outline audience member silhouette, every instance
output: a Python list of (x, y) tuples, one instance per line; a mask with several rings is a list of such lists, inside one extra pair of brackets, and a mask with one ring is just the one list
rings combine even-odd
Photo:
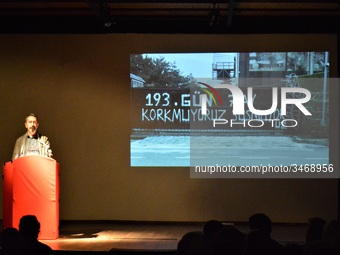
[(324, 219), (317, 217), (315, 218), (313, 218), (309, 219), (309, 222), (306, 235), (306, 244), (310, 243), (310, 242), (323, 239), (323, 233), (325, 224), (326, 226), (326, 222)]
[(334, 254), (340, 254), (340, 221), (338, 220), (331, 220), (333, 221), (329, 221), (324, 227), (323, 232), (323, 240), (330, 244), (333, 250), (334, 250)]
[(245, 254), (248, 255), (266, 255), (277, 254), (277, 251), (272, 249), (271, 247), (270, 240), (266, 234), (258, 229), (253, 229), (255, 230), (250, 231), (247, 236), (246, 239), (246, 247)]
[(283, 247), (282, 255), (301, 255), (303, 250), (303, 249), (302, 245), (301, 245), (297, 243), (293, 243), (291, 244), (286, 244), (284, 248)]
[(203, 232), (211, 241), (212, 239), (214, 234), (221, 230), (223, 227), (223, 223), (217, 220), (210, 220), (204, 225)]
[(330, 243), (333, 246), (335, 246), (338, 239), (340, 235), (340, 221), (338, 220), (331, 220), (333, 221), (329, 221), (324, 227), (323, 234), (323, 240)]
[(214, 255), (242, 255), (244, 251), (245, 243), (245, 235), (240, 231), (236, 228), (232, 226), (225, 226), (220, 230), (213, 235), (213, 243)]
[(177, 251), (178, 255), (213, 255), (213, 251), (212, 244), (208, 237), (203, 234), (203, 232), (188, 232), (182, 237), (177, 246)]
[(273, 254), (277, 254), (281, 253), (284, 247), (284, 246), (275, 240), (271, 238), (272, 226), (272, 222), (270, 218), (265, 214), (261, 213), (257, 213), (249, 217), (249, 226), (251, 230), (250, 235), (255, 235), (253, 236), (248, 237), (248, 251), (249, 249), (249, 241), (251, 245), (254, 241), (259, 240), (259, 242), (264, 242), (260, 244), (265, 246), (269, 253)]
[(48, 246), (38, 241), (38, 237), (40, 230), (40, 224), (35, 215), (24, 215), (20, 220), (19, 226), (19, 230), (21, 237), (21, 243), (19, 247), (18, 254), (21, 255), (25, 255), (50, 254), (52, 253), (52, 249)]
[(330, 244), (325, 241), (321, 240), (315, 240), (308, 243), (303, 250), (303, 255), (335, 255), (333, 251), (334, 251)]
[(20, 236), (19, 231), (15, 228), (8, 227), (3, 230), (0, 236), (0, 245), (1, 249), (0, 251), (0, 255), (15, 255), (20, 243)]
[(262, 213), (257, 213), (249, 217), (249, 226), (251, 230), (259, 230), (270, 237), (272, 230), (272, 222), (270, 218), (266, 215)]

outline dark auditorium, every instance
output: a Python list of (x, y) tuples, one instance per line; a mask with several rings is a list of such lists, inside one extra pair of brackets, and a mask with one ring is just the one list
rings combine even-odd
[(0, 184), (0, 255), (296, 255), (340, 255), (340, 135), (340, 52), (340, 0), (91, 0), (6, 0), (0, 2), (0, 121), (1, 137), (0, 156), (2, 180)]

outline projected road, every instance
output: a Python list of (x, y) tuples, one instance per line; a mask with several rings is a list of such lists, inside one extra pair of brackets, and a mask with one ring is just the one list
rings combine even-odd
[(269, 164), (273, 165), (306, 164), (329, 164), (329, 150), (327, 146), (316, 140), (311, 143), (296, 142), (294, 139), (284, 136), (203, 136), (199, 137), (181, 136), (155, 136), (153, 137), (148, 137), (142, 140), (137, 140), (131, 141), (131, 166), (181, 166), (200, 165), (231, 165), (236, 166)]

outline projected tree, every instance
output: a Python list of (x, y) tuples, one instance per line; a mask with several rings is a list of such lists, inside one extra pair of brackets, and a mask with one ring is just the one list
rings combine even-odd
[(195, 79), (191, 74), (186, 76), (181, 75), (181, 71), (177, 68), (176, 63), (171, 63), (166, 61), (164, 57), (155, 58), (151, 58), (147, 56), (143, 56), (142, 54), (135, 54), (130, 56), (130, 69), (131, 73), (140, 77), (145, 81), (145, 87), (166, 88), (189, 88), (191, 84), (195, 84)]

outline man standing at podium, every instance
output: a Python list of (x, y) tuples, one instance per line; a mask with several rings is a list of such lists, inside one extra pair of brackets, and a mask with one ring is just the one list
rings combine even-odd
[(52, 157), (52, 151), (50, 147), (50, 143), (47, 137), (40, 135), (37, 131), (39, 125), (38, 118), (35, 114), (31, 113), (25, 119), (25, 125), (27, 132), (22, 136), (17, 139), (14, 148), (13, 153), (12, 160), (23, 156), (34, 155), (39, 155), (48, 157)]

